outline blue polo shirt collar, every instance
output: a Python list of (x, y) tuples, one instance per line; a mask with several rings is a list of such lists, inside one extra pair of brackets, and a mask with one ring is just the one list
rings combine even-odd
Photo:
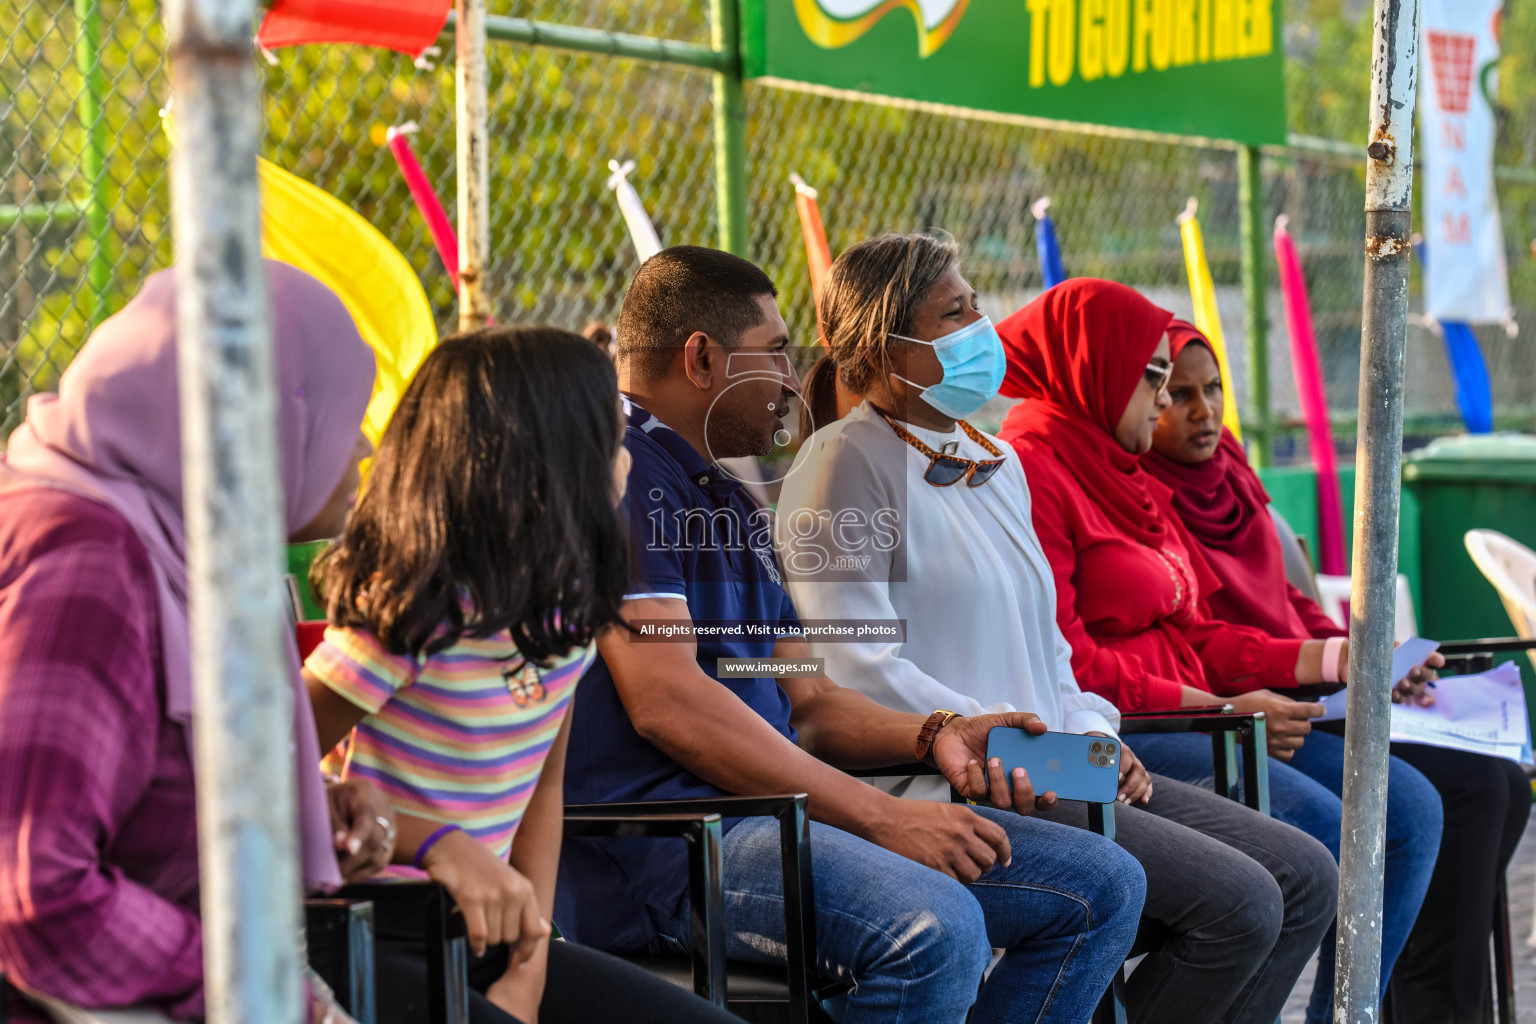
[(742, 484), (729, 473), (706, 461), (692, 445), (672, 428), (629, 396), (625, 395), (623, 401), (628, 427), (638, 431), (652, 440), (677, 462), (691, 482), (715, 501), (725, 500), (742, 488)]

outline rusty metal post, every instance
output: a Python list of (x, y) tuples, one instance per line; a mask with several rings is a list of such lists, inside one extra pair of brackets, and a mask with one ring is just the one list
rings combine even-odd
[(1376, 0), (1366, 192), (1366, 240), (1350, 634), (1341, 849), (1335, 1008), (1339, 1024), (1367, 1024), (1379, 1019), (1381, 972), (1380, 964), (1392, 653), (1395, 617), (1403, 414), (1403, 366), (1408, 298), (1413, 167), (1413, 126), (1418, 68), (1419, 0)]
[(306, 1015), (300, 983), (300, 888), (290, 692), (281, 572), (284, 532), (275, 417), (275, 377), (261, 248), (256, 162), (261, 126), (253, 41), (255, 0), (167, 0), (164, 15), (179, 132), (171, 163), (176, 260), (179, 387), (183, 441), (184, 495), (195, 717), (194, 737), (207, 1017), (211, 1024), (298, 1024)]
[(472, 330), (486, 325), (490, 312), (485, 290), (484, 271), (489, 255), (489, 220), (487, 135), (488, 107), (486, 17), (485, 0), (455, 0), (457, 178), (457, 203), (459, 227), (459, 330)]

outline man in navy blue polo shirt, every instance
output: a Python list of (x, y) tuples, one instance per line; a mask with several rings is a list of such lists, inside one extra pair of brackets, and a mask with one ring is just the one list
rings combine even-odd
[[(1146, 886), (1139, 865), (1113, 843), (1091, 833), (1030, 817), (1038, 802), (1026, 776), (1015, 774), (1013, 811), (895, 798), (838, 769), (927, 760), (967, 796), (1009, 784), (998, 767), (984, 767), (987, 732), (999, 724), (1045, 731), (1033, 714), (958, 717), (939, 709), (926, 716), (893, 711), (791, 663), (812, 660), (773, 555), (771, 519), (718, 460), (770, 453), (797, 386), (772, 282), (753, 264), (717, 250), (676, 246), (644, 263), (625, 297), (617, 325), (620, 385), (626, 397), (632, 575), (623, 611), (630, 629), (615, 628), (599, 639), (599, 658), (577, 689), (564, 783), (569, 803), (805, 792), (810, 795), (817, 946), (823, 972), (854, 981), (842, 1020), (931, 1024), (973, 1022), (1084, 1022), (1132, 944)], [(686, 948), (688, 933), (685, 854), (673, 840), (568, 840), (562, 853), (556, 919), (563, 935), (620, 952)], [(777, 822), (746, 818), (730, 825), (723, 848), (728, 956), (782, 963), (784, 928)], [(782, 660), (751, 675), (721, 671), (725, 659)], [(993, 946), (1008, 951), (977, 994)]]

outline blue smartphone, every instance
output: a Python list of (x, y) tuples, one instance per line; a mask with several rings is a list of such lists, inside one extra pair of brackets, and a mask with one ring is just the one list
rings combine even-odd
[(1105, 737), (1051, 732), (1034, 736), (1021, 728), (995, 727), (988, 736), (987, 761), (998, 757), (1011, 782), (1011, 771), (1017, 766), (1025, 769), (1037, 795), (1053, 790), (1060, 799), (1099, 803), (1112, 803), (1118, 795), (1121, 752), (1119, 742)]

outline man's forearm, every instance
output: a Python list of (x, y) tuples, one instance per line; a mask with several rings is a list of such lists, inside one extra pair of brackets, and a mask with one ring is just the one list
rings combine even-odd
[[(726, 792), (738, 795), (764, 795), (805, 792), (810, 796), (811, 818), (867, 838), (885, 816), (880, 807), (892, 797), (850, 776), (791, 743), (752, 710), (712, 682), (695, 692), (696, 699), (678, 699), (641, 733), (684, 769)], [(914, 726), (910, 736), (915, 743), (917, 730)]]
[(840, 687), (824, 679), (804, 682), (795, 690), (792, 724), (796, 727), (801, 747), (820, 759), (843, 769), (873, 768), (913, 762), (918, 736), (928, 716), (886, 708), (860, 692)]

